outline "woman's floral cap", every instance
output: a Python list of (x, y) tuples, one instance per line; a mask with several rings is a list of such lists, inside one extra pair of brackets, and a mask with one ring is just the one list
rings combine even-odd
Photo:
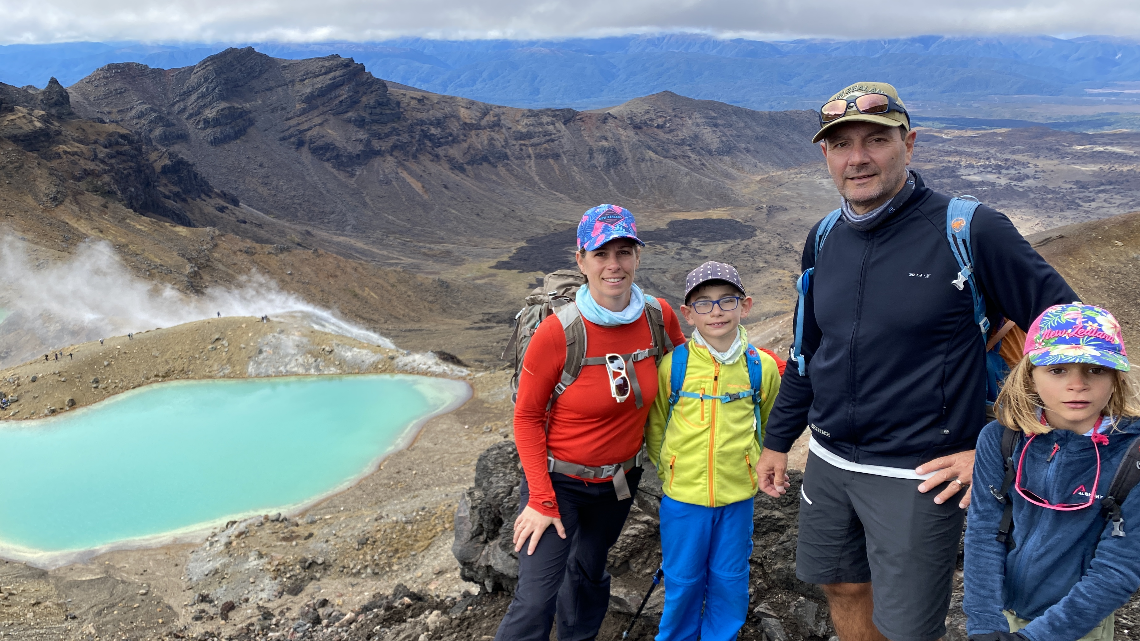
[(1033, 323), (1029, 329), (1024, 347), (1024, 353), (1034, 365), (1041, 366), (1065, 363), (1091, 363), (1122, 371), (1130, 370), (1119, 323), (1112, 314), (1103, 308), (1074, 302), (1070, 304), (1052, 306), (1044, 311)]
[(644, 247), (644, 243), (637, 236), (636, 226), (632, 212), (619, 206), (610, 204), (602, 204), (585, 212), (578, 227), (577, 234), (577, 245), (579, 250), (594, 251), (609, 241), (619, 238), (628, 238)]

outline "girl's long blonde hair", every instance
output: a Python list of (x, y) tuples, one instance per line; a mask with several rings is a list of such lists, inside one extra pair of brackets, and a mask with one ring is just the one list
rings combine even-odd
[[(1012, 429), (1030, 434), (1040, 434), (1050, 432), (1053, 428), (1041, 424), (1037, 412), (1044, 409), (1043, 403), (1035, 388), (1032, 378), (1032, 373), (1036, 366), (1031, 363), (1029, 357), (1023, 357), (1021, 361), (1013, 368), (1003, 384), (995, 405), (997, 417), (1001, 424)], [(1140, 416), (1140, 405), (1138, 401), (1137, 387), (1127, 374), (1118, 370), (1113, 370), (1115, 375), (1113, 392), (1103, 413), (1115, 418)]]

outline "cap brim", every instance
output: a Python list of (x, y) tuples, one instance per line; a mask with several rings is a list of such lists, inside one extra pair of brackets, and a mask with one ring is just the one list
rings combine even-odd
[(1048, 348), (1033, 350), (1025, 354), (1032, 364), (1036, 366), (1044, 366), (1071, 363), (1084, 363), (1100, 365), (1108, 368), (1126, 372), (1130, 370), (1130, 365), (1126, 356), (1117, 353), (1100, 350), (1086, 346), (1081, 346), (1068, 350), (1060, 348), (1057, 353)]
[(614, 235), (616, 236), (609, 237), (602, 241), (592, 246), (583, 246), (582, 248), (588, 251), (593, 251), (611, 241), (621, 239), (629, 239), (644, 247), (646, 244), (634, 235)]
[(719, 282), (730, 286), (740, 291), (743, 295), (748, 296), (748, 295), (742, 285), (720, 277), (711, 277), (697, 282), (685, 290), (683, 298), (684, 304), (688, 305), (688, 299), (690, 294), (701, 286), (711, 282)]
[(823, 139), (828, 131), (838, 126), (853, 122), (867, 122), (892, 127), (905, 127), (909, 132), (909, 128), (905, 122), (887, 116), (870, 114), (855, 113), (851, 115), (842, 117), (823, 126), (812, 139), (812, 143), (817, 143)]

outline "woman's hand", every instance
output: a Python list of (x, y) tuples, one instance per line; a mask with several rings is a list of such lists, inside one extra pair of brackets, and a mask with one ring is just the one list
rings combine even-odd
[(533, 554), (541, 537), (547, 528), (553, 523), (559, 536), (564, 539), (566, 538), (565, 530), (560, 519), (543, 515), (527, 505), (515, 520), (514, 527), (513, 542), (515, 546), (515, 553), (519, 552), (528, 538), (530, 538), (530, 544), (527, 551), (528, 556)]

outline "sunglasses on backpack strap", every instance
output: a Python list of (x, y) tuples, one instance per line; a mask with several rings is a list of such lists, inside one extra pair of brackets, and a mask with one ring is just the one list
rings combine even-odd
[(622, 355), (610, 353), (605, 356), (606, 364), (609, 375), (609, 381), (611, 389), (611, 393), (618, 403), (624, 402), (629, 396), (631, 392), (631, 385), (630, 380), (626, 371), (626, 363)]
[(861, 114), (878, 115), (893, 111), (904, 114), (907, 118), (909, 125), (909, 114), (901, 104), (889, 95), (878, 93), (866, 93), (853, 98), (843, 98), (832, 100), (823, 105), (819, 110), (820, 126), (833, 122), (847, 115), (852, 106)]

